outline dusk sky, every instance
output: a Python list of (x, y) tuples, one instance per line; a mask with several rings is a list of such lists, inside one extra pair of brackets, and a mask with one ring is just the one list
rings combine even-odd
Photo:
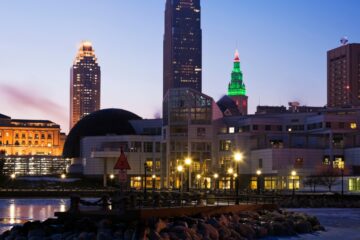
[[(67, 0), (57, 1), (41, 0), (27, 1), (14, 0), (0, 2), (0, 96), (0, 112), (13, 118), (32, 119), (48, 119), (61, 125), (62, 130), (67, 132), (69, 124), (69, 101), (70, 69), (76, 53), (78, 44), (83, 40), (92, 41), (101, 69), (101, 108), (120, 108), (128, 110), (146, 118), (152, 118), (161, 113), (162, 95), (162, 67), (165, 0), (115, 0), (111, 1)], [(322, 106), (326, 104), (326, 51), (340, 45), (339, 41), (342, 36), (347, 36), (350, 42), (360, 42), (360, 0), (294, 0), (290, 1), (278, 0), (202, 0), (203, 57), (203, 92), (217, 100), (226, 93), (231, 71), (234, 51), (238, 48), (240, 55), (242, 69), (249, 99), (249, 113), (254, 113), (256, 105), (287, 105), (287, 101), (299, 101), (302, 105)]]

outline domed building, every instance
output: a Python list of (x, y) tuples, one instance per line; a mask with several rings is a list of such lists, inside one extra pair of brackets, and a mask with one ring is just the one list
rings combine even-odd
[(98, 177), (103, 176), (105, 186), (109, 180), (111, 175), (115, 175), (118, 173), (114, 169), (115, 164), (120, 154), (122, 148), (132, 169), (128, 170), (130, 187), (140, 187), (142, 181), (138, 179), (144, 171), (144, 164), (148, 164), (149, 177), (153, 174), (160, 176), (161, 165), (160, 160), (161, 158), (160, 147), (162, 119), (143, 119), (134, 113), (121, 109), (104, 109), (95, 112), (81, 119), (71, 130), (64, 145), (63, 158), (71, 158), (73, 163), (68, 169), (70, 173), (83, 174), (87, 176)]

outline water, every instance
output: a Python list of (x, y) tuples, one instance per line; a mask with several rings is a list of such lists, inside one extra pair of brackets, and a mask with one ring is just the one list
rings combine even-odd
[(286, 238), (267, 238), (267, 240), (273, 240), (277, 239), (282, 240), (288, 239), (295, 240), (354, 240), (360, 240), (360, 209), (340, 208), (305, 208), (301, 209), (288, 209), (286, 210), (298, 212), (303, 212), (317, 217), (322, 225), (326, 228), (326, 232), (317, 232), (313, 234), (308, 234), (300, 235), (296, 237)]
[[(360, 209), (348, 209), (322, 208), (308, 209), (287, 209), (291, 211), (303, 212), (317, 217), (322, 225), (326, 228), (326, 232), (319, 232), (312, 234), (299, 235), (298, 237), (285, 238), (271, 237), (265, 239), (269, 240), (283, 240), (287, 239), (296, 240), (337, 240), (341, 239), (346, 240), (360, 240)], [(0, 233), (1, 233), (17, 224), (22, 224), (27, 221), (31, 221), (38, 220), (42, 221), (46, 219), (54, 216), (54, 212), (65, 211), (69, 205), (69, 199), (0, 199)]]
[(0, 199), (0, 233), (1, 233), (9, 229), (13, 226), (18, 224), (22, 224), (28, 221), (38, 220), (42, 221), (48, 218), (54, 217), (54, 212), (64, 212), (69, 204), (69, 199)]

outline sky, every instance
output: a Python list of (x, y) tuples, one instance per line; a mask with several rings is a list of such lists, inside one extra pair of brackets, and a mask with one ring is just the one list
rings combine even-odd
[[(153, 118), (161, 114), (162, 96), (162, 66), (165, 0), (64, 0), (60, 1), (38, 0), (14, 0), (0, 2), (0, 113), (19, 119), (48, 119), (59, 124), (64, 132), (68, 132), (69, 120), (70, 68), (76, 54), (79, 43), (84, 39), (92, 42), (101, 70), (101, 108), (121, 108), (132, 112), (144, 118)], [(249, 113), (254, 113), (257, 105), (286, 105), (290, 101), (299, 101), (302, 105), (321, 106), (326, 105), (326, 51), (339, 46), (341, 37), (347, 36), (350, 43), (360, 42), (359, 19), (360, 0), (251, 0), (202, 0), (203, 62), (203, 92), (217, 100), (227, 92), (227, 85), (230, 80), (234, 50), (239, 49), (242, 69), (249, 99)]]

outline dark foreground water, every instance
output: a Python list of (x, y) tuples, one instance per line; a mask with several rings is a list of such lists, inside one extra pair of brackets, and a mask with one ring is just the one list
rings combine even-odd
[[(286, 239), (299, 240), (333, 240), (360, 240), (360, 209), (346, 209), (324, 208), (318, 209), (287, 209), (291, 211), (305, 212), (311, 215), (317, 216), (322, 225), (326, 228), (326, 231), (313, 234), (300, 235), (300, 236), (288, 238), (280, 238), (274, 237), (270, 238), (266, 238), (266, 240)], [(50, 217), (54, 217), (54, 212), (66, 210), (69, 204), (69, 199), (0, 199), (0, 233), (1, 233), (15, 225), (23, 223), (30, 220), (40, 220), (42, 221)]]

